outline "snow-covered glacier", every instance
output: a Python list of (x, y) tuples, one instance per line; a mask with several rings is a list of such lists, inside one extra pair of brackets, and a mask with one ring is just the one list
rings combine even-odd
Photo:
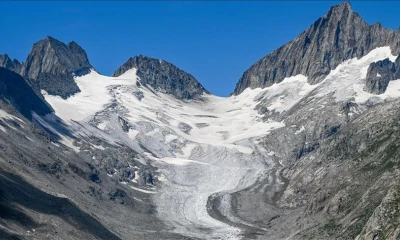
[[(273, 158), (275, 152), (265, 140), (268, 135), (274, 131), (293, 128), (293, 124), (287, 122), (283, 116), (290, 111), (292, 118), (321, 109), (331, 101), (353, 101), (362, 106), (356, 111), (364, 111), (362, 105), (372, 98), (376, 103), (400, 97), (400, 81), (391, 81), (387, 92), (382, 95), (373, 95), (364, 91), (363, 87), (366, 70), (370, 63), (388, 58), (393, 59), (388, 47), (376, 49), (361, 59), (353, 59), (345, 62), (332, 71), (321, 84), (309, 85), (306, 76), (299, 75), (288, 78), (267, 88), (247, 89), (237, 96), (219, 97), (204, 93), (198, 100), (179, 100), (158, 90), (141, 84), (135, 69), (129, 70), (119, 77), (104, 76), (92, 70), (89, 74), (74, 78), (81, 91), (66, 99), (44, 93), (45, 99), (53, 108), (56, 114), (68, 125), (72, 126), (77, 123), (88, 126), (84, 133), (72, 129), (74, 135), (85, 134), (99, 135), (113, 144), (124, 144), (142, 155), (140, 161), (158, 168), (155, 185), (140, 189), (132, 185), (132, 189), (148, 194), (157, 207), (157, 216), (166, 223), (170, 231), (193, 237), (203, 238), (238, 239), (243, 229), (237, 226), (253, 227), (252, 224), (234, 214), (231, 209), (230, 194), (251, 187), (257, 182), (266, 182), (266, 186), (256, 191), (264, 191), (268, 190), (283, 191), (285, 184), (279, 172), (284, 166), (285, 159)], [(298, 126), (295, 135), (307, 130), (307, 126)], [(64, 136), (61, 142), (72, 146), (68, 136)], [(307, 108), (297, 104), (304, 99), (308, 99)], [(212, 206), (212, 199), (218, 198), (218, 206)], [(130, 181), (121, 184), (131, 185)], [(266, 110), (261, 111), (261, 104)]]

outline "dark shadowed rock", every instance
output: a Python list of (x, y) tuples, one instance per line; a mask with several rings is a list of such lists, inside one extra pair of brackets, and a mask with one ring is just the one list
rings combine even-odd
[(118, 201), (120, 204), (124, 204), (124, 199), (127, 195), (126, 192), (120, 189), (116, 189), (116, 190), (109, 193), (110, 199), (110, 200), (114, 201)]
[(123, 118), (119, 116), (118, 115), (118, 120), (121, 126), (123, 131), (125, 132), (129, 132), (130, 126), (129, 122)]
[(312, 25), (295, 39), (286, 44), (258, 61), (245, 72), (237, 84), (233, 94), (240, 94), (244, 89), (249, 88), (266, 87), (278, 82), (281, 82), (284, 78), (301, 74), (307, 76), (309, 83), (314, 84), (323, 80), (326, 75), (344, 61), (355, 57), (360, 58), (375, 48), (385, 46), (391, 46), (392, 51), (396, 56), (400, 50), (400, 33), (384, 28), (378, 23), (374, 25), (368, 25), (358, 14), (353, 11), (349, 2), (345, 2), (331, 8), (326, 15), (320, 18)]
[(28, 57), (21, 70), (21, 75), (34, 80), (33, 82), (41, 89), (45, 90), (48, 94), (61, 96), (64, 99), (80, 91), (73, 78), (75, 76), (81, 76), (89, 73), (92, 68), (85, 52), (77, 43), (73, 42), (68, 43), (67, 45), (51, 37), (49, 37), (34, 44), (32, 49)]
[(18, 73), (21, 69), (21, 64), (17, 59), (11, 60), (7, 54), (0, 54), (0, 67), (6, 68), (13, 71)]
[(137, 68), (137, 75), (140, 79), (141, 84), (148, 85), (157, 90), (173, 95), (179, 99), (197, 99), (204, 93), (208, 93), (208, 91), (191, 75), (181, 70), (172, 64), (165, 61), (140, 55), (131, 58), (114, 72), (113, 76), (116, 77), (121, 75), (132, 68)]
[(366, 80), (366, 90), (371, 93), (376, 94), (381, 94), (385, 92), (390, 80), (400, 79), (400, 74), (395, 74), (400, 72), (400, 66), (392, 62), (388, 59), (384, 59), (386, 60), (379, 61), (371, 64), (368, 70)]
[(16, 73), (10, 70), (0, 67), (0, 97), (8, 102), (23, 115), (28, 119), (31, 120), (32, 118), (31, 112), (33, 111), (40, 115), (43, 115), (52, 112), (52, 108), (42, 99), (35, 93), (31, 87), (23, 77)]

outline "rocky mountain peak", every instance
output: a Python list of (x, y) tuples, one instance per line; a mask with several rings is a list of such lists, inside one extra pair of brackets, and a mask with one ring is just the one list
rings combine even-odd
[(121, 75), (127, 71), (133, 68), (137, 70), (136, 74), (140, 79), (141, 84), (150, 86), (154, 89), (165, 93), (174, 95), (177, 99), (199, 99), (202, 94), (208, 92), (192, 75), (180, 69), (174, 65), (166, 61), (145, 56), (139, 55), (131, 58), (114, 72), (113, 76), (116, 77)]
[(248, 88), (267, 87), (277, 82), (281, 82), (284, 78), (301, 74), (307, 76), (310, 84), (320, 83), (331, 70), (335, 68), (344, 61), (355, 57), (360, 58), (377, 47), (390, 46), (394, 55), (397, 55), (400, 51), (400, 35), (389, 29), (384, 28), (378, 23), (374, 25), (368, 25), (357, 13), (353, 11), (349, 2), (344, 2), (336, 6), (331, 7), (327, 13), (316, 21), (296, 38), (258, 61), (244, 73), (237, 84), (233, 94), (240, 94), (244, 89)]
[(0, 54), (0, 67), (2, 67), (11, 70), (15, 72), (19, 72), (21, 68), (21, 63), (17, 60), (16, 59), (12, 60), (11, 59), (7, 54)]
[(7, 54), (0, 54), (0, 66), (6, 68), (12, 64), (12, 61)]
[(347, 15), (353, 13), (353, 10), (350, 2), (349, 1), (345, 1), (337, 5), (330, 7), (330, 8), (327, 14), (326, 14), (327, 16), (332, 15)]
[(34, 80), (37, 83), (39, 88), (48, 92), (48, 94), (61, 96), (62, 98), (66, 98), (80, 91), (73, 78), (75, 76), (79, 76), (87, 74), (93, 68), (89, 62), (86, 52), (75, 42), (71, 42), (66, 45), (66, 44), (52, 37), (48, 36), (46, 38), (34, 44), (30, 53), (22, 68), (21, 73), (24, 76)]
[(331, 24), (339, 24), (341, 23), (347, 25), (359, 24), (361, 23), (362, 25), (366, 24), (362, 18), (360, 17), (358, 13), (354, 12), (351, 6), (350, 2), (346, 1), (336, 6), (332, 6), (324, 16), (317, 20), (316, 22), (320, 22), (319, 20), (330, 23)]
[(63, 44), (62, 42), (50, 36), (46, 36), (46, 38), (42, 41), (56, 44)]

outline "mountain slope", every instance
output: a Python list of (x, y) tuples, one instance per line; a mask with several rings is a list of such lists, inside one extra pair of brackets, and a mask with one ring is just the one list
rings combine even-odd
[(353, 11), (349, 2), (343, 2), (342, 4), (332, 7), (325, 16), (319, 19), (312, 25), (295, 39), (284, 45), (265, 57), (259, 60), (245, 72), (238, 82), (234, 91), (236, 95), (242, 92), (249, 87), (253, 89), (259, 87), (266, 87), (280, 82), (285, 78), (301, 74), (308, 77), (308, 83), (315, 84), (321, 82), (326, 76), (342, 62), (349, 59), (362, 57), (377, 47), (390, 46), (393, 54), (397, 56), (400, 51), (400, 33), (384, 28), (378, 23), (371, 26), (366, 23), (358, 14)]
[(0, 96), (4, 102), (5, 101), (9, 103), (18, 111), (29, 120), (32, 120), (32, 112), (35, 112), (36, 114), (43, 115), (51, 113), (52, 111), (51, 107), (42, 99), (38, 96), (36, 94), (31, 87), (23, 77), (16, 73), (4, 68), (0, 67)]
[[(136, 239), (150, 238), (179, 239), (181, 236), (160, 232), (155, 234), (150, 231), (155, 228), (162, 232), (164, 225), (151, 214), (154, 207), (144, 194), (116, 183), (116, 179), (110, 178), (105, 171), (101, 170), (96, 161), (104, 161), (110, 170), (119, 171), (125, 167), (131, 171), (115, 172), (115, 178), (119, 175), (125, 180), (135, 179), (138, 187), (145, 183), (138, 175), (145, 177), (151, 170), (136, 160), (136, 153), (119, 145), (104, 145), (107, 149), (103, 148), (103, 141), (100, 137), (94, 141), (81, 137), (77, 145), (84, 142), (81, 147), (73, 148), (65, 146), (23, 117), (8, 103), (0, 101), (0, 147), (0, 200), (0, 222), (2, 226), (0, 230), (0, 238), (5, 239)], [(35, 115), (36, 122), (40, 121), (40, 116)], [(115, 231), (122, 227), (124, 231)], [(97, 160), (92, 157), (96, 156)]]

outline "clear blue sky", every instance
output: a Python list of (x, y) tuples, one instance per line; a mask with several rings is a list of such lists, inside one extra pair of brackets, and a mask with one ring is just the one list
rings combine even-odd
[[(256, 61), (278, 47), (291, 40), (308, 27), (318, 18), (326, 13), (330, 6), (340, 3), (340, 1), (311, 1), (307, 2), (293, 1), (216, 2), (209, 1), (203, 2), (198, 1), (192, 2), (177, 1), (149, 2), (124, 1), (118, 2), (82, 2), (72, 1), (66, 2), (38, 1), (26, 2), (2, 2), (0, 4), (1, 13), (0, 18), (0, 53), (5, 53), (21, 61), (25, 60), (33, 44), (49, 35), (64, 42), (75, 41), (85, 49), (93, 66), (101, 73), (109, 75), (130, 57), (141, 54), (165, 60), (194, 75), (208, 90), (217, 95), (226, 96), (232, 92), (236, 83), (244, 71)], [(368, 23), (372, 24), (378, 21), (388, 28), (397, 29), (400, 25), (399, 11), (400, 2), (394, 1), (380, 2), (358, 1), (352, 3), (353, 9), (361, 15)]]

